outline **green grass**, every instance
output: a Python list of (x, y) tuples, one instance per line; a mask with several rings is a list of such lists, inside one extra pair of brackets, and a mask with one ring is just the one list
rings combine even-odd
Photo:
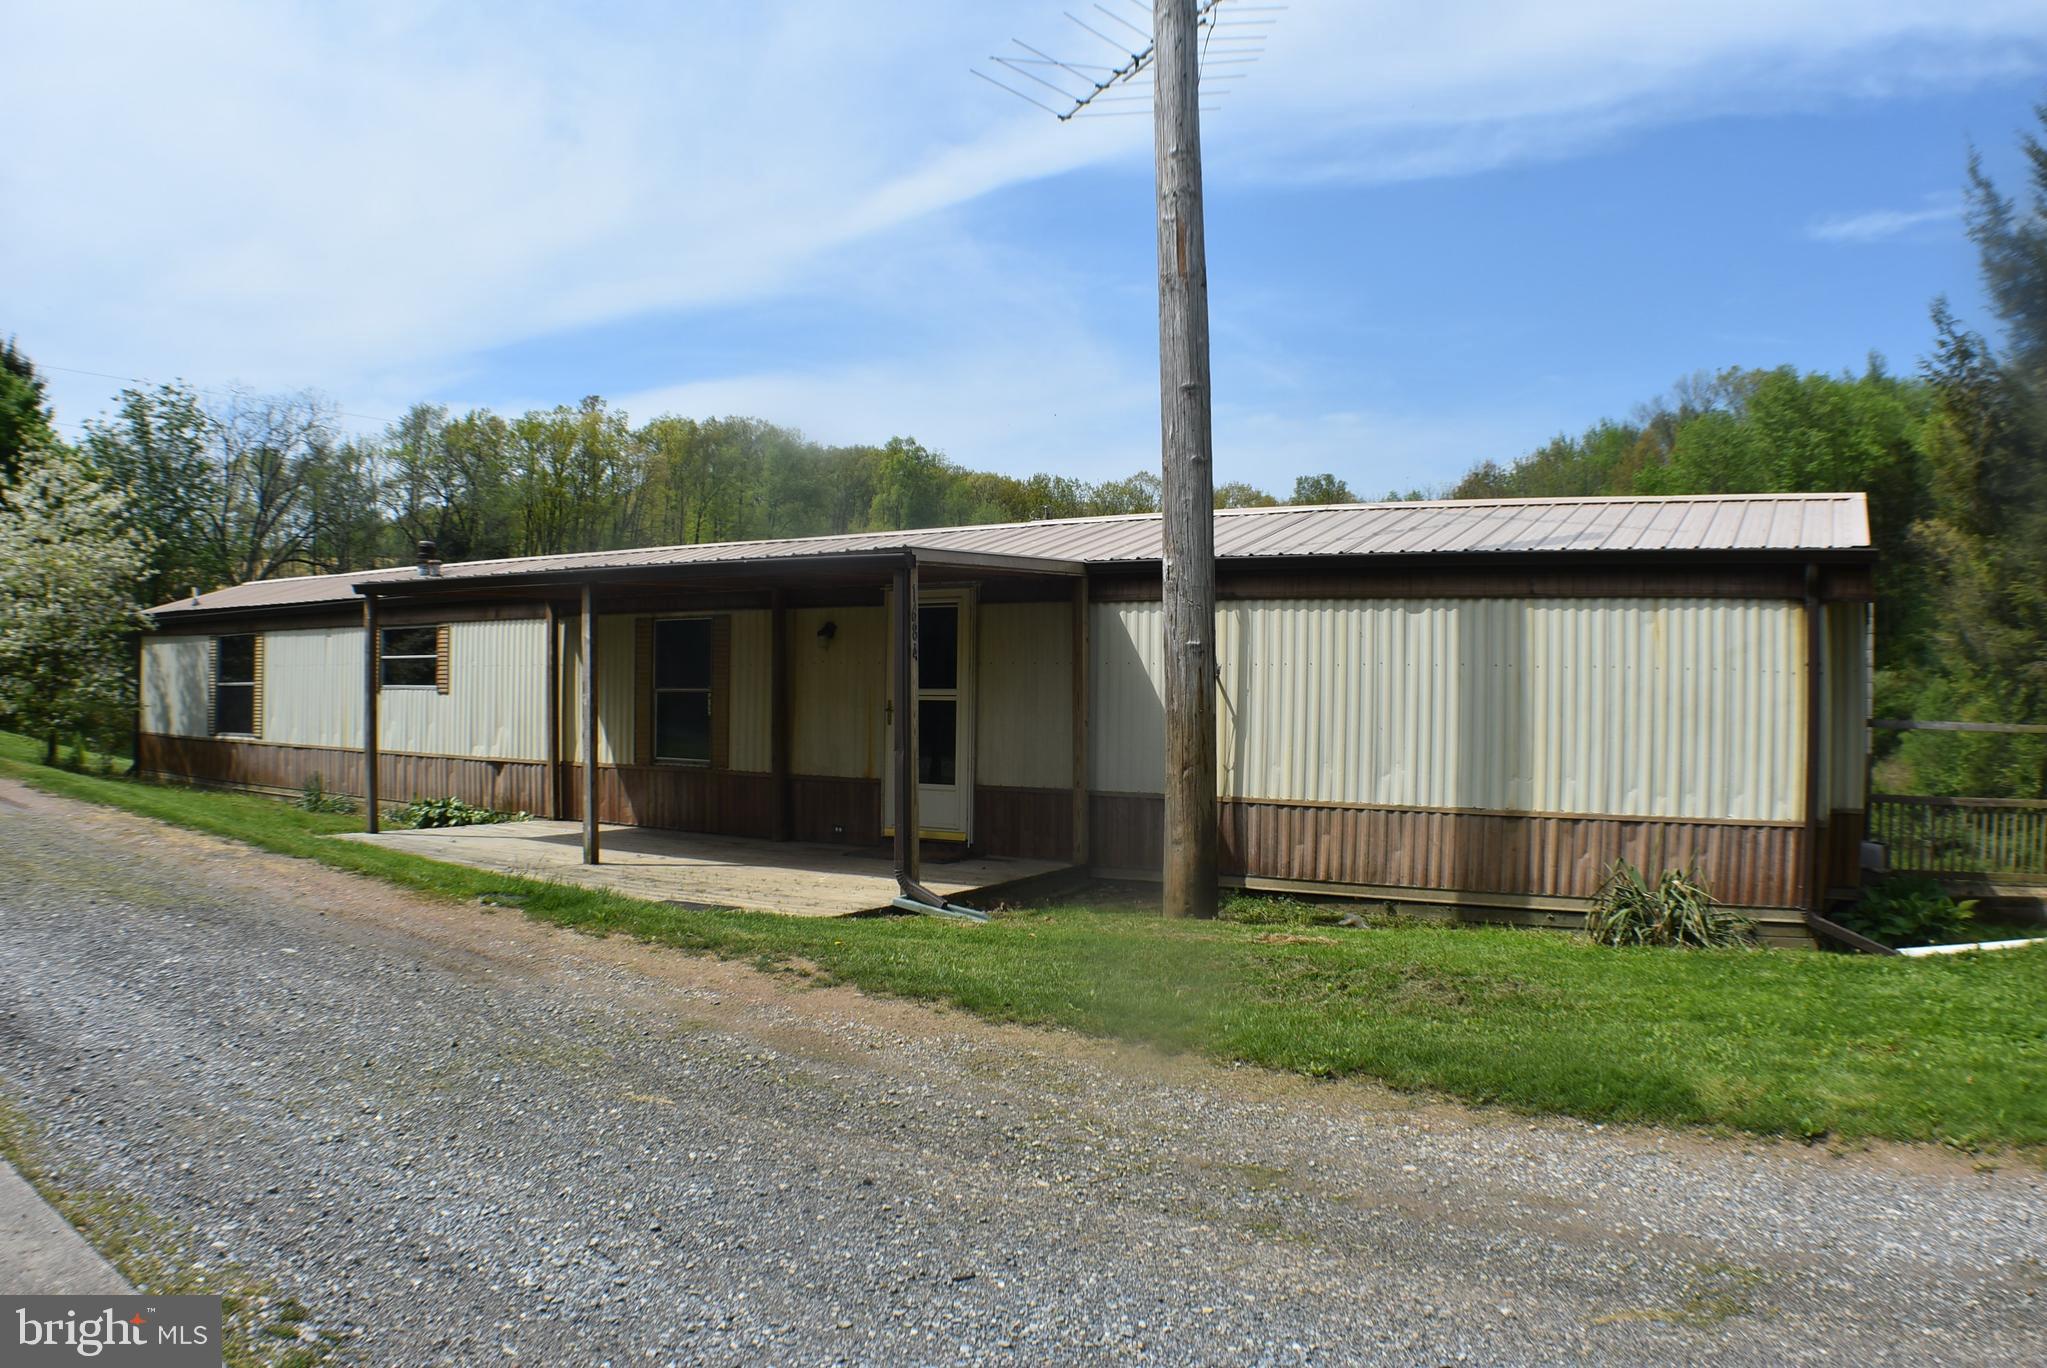
[(1254, 903), (1237, 908), (1241, 920), (1179, 924), (1129, 910), (1071, 907), (1013, 913), (981, 927), (923, 918), (818, 921), (753, 913), (686, 910), (568, 886), (514, 879), (327, 836), (356, 827), (361, 818), (309, 813), (270, 799), (96, 777), (41, 767), (34, 743), (0, 733), (0, 771), (61, 795), (97, 802), (456, 900), (513, 892), (527, 917), (767, 965), (803, 960), (821, 977), (878, 993), (948, 1003), (990, 1019), (1048, 1025), (1318, 1076), (1358, 1075), (1478, 1102), (1607, 1121), (1693, 1124), (1792, 1136), (1941, 1142), (1964, 1147), (2047, 1146), (2047, 948), (1916, 960), (1787, 952), (1606, 949), (1560, 933), (1400, 924), (1365, 931), (1314, 925), (1298, 904)]

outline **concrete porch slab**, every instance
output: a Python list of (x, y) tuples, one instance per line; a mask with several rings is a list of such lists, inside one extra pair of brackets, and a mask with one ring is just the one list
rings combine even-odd
[[(601, 863), (590, 867), (581, 862), (581, 826), (571, 821), (535, 820), (494, 825), (349, 834), (339, 837), (387, 846), (430, 858), (513, 875), (611, 890), (643, 899), (808, 916), (843, 916), (887, 907), (898, 891), (886, 849), (857, 849), (835, 844), (783, 842), (611, 825), (601, 828)], [(948, 860), (925, 858), (921, 882), (935, 892), (971, 905), (974, 890), (1059, 870), (1061, 863), (983, 856)]]

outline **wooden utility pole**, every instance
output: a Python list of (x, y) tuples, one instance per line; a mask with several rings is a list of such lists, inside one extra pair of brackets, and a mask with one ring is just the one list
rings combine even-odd
[(1218, 890), (1214, 633), (1215, 597), (1209, 338), (1200, 144), (1197, 0), (1155, 0), (1154, 83), (1160, 322), (1165, 743), (1163, 908), (1167, 916), (1213, 917)]

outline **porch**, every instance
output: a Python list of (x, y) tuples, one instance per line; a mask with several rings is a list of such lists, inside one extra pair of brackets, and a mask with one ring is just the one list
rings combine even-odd
[[(1086, 861), (1086, 576), (1081, 565), (1035, 556), (933, 554), (907, 548), (791, 555), (765, 543), (716, 562), (564, 564), (474, 587), (429, 562), (416, 578), (365, 583), (364, 800), (374, 838), (384, 795), (423, 791), (393, 771), (401, 753), (431, 753), (490, 773), (427, 787), (426, 793), (488, 791), (487, 806), (529, 811), (548, 821), (479, 832), (395, 833), (406, 849), (512, 873), (531, 873), (668, 900), (832, 916), (888, 906), (901, 896), (934, 906), (971, 891)], [(473, 706), (489, 738), (423, 736), (411, 714), (437, 706), (427, 689), (438, 689), (451, 716)]]
[[(583, 861), (584, 826), (578, 821), (533, 820), (495, 825), (347, 834), (341, 838), (385, 846), (421, 856), (514, 876), (579, 885), (659, 902), (826, 917), (889, 909), (899, 892), (892, 851), (888, 847), (771, 840), (606, 824), (601, 833), (602, 863)], [(978, 894), (1069, 867), (1059, 862), (982, 855), (938, 857), (924, 856), (921, 884), (935, 894), (972, 906)]]

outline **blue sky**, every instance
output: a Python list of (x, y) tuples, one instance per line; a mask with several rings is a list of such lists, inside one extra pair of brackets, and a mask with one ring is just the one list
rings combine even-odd
[[(516, 410), (604, 393), (633, 415), (752, 413), (836, 442), (912, 434), (968, 466), (1113, 478), (1156, 461), (1155, 312), (1149, 131), (1142, 117), (1062, 126), (967, 74), (1012, 35), (1077, 55), (1091, 42), (1060, 18), (1061, 3), (580, 7), (524, 3), (115, 5), (87, 2), (11, 13), (0, 112), (29, 144), (0, 163), (0, 324), (46, 367), (66, 427), (106, 407), (119, 383), (79, 372), (323, 391), (358, 429), (421, 401)], [(2019, 174), (2013, 136), (2047, 92), (2047, 5), (1900, 0), (1597, 4), (1292, 0), (1264, 54), (1206, 123), (1218, 476), (1282, 488), (1303, 471), (1334, 470), (1365, 494), (1442, 482), (1648, 400), (1691, 371), (1746, 364), (1858, 370), (1872, 349), (1909, 370), (1928, 344), (1927, 303), (1941, 291), (1979, 315), (1973, 257), (1956, 216), (1970, 142), (2009, 186)]]

